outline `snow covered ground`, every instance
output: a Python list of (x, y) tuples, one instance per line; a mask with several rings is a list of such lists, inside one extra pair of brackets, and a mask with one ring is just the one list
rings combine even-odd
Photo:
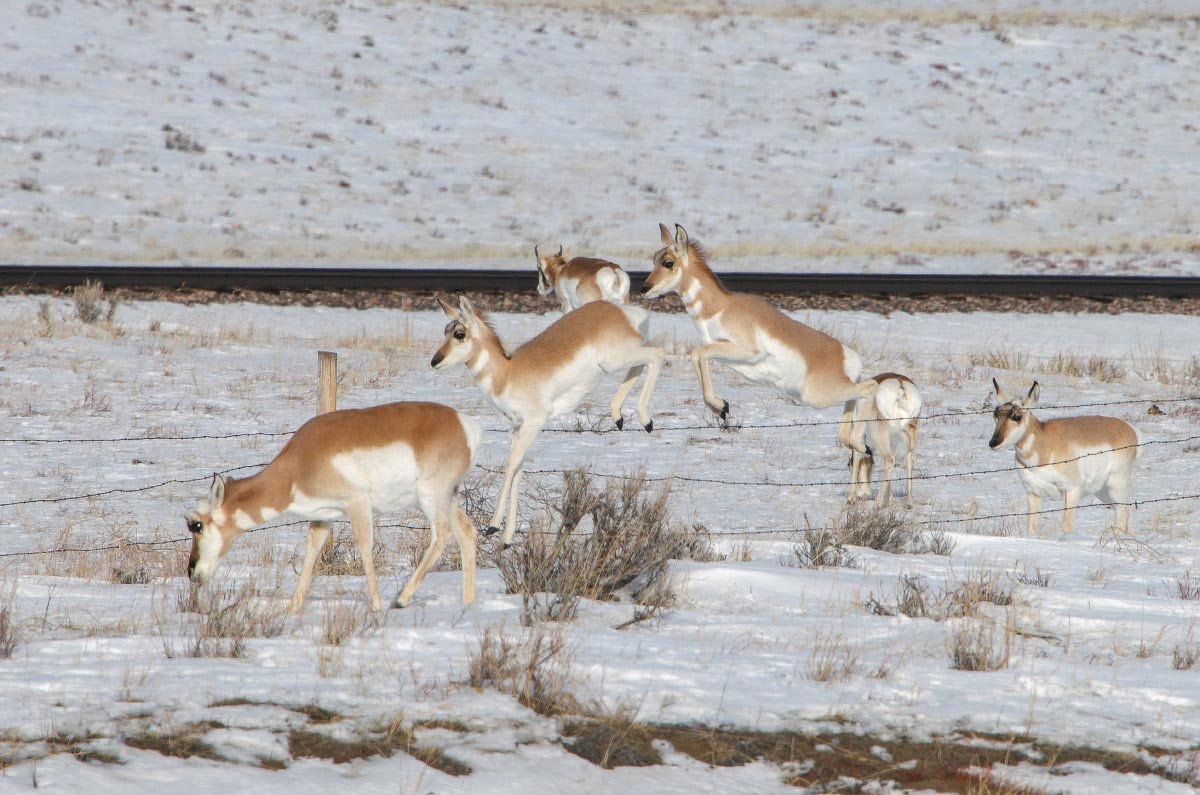
[(35, 0), (10, 8), (0, 32), (0, 252), (7, 261), (50, 263), (436, 264), (469, 267), (532, 266), (531, 248), (540, 241), (643, 268), (657, 245), (656, 222), (681, 223), (719, 252), (724, 269), (1184, 274), (1197, 270), (1200, 36), (1190, 0), (1055, 2), (777, 2), (694, 3), (682, 15), (669, 3), (518, 2), (146, 2)]
[[(784, 566), (801, 527), (835, 522), (844, 494), (845, 479), (845, 455), (833, 439), (838, 412), (804, 410), (721, 369), (716, 380), (743, 428), (731, 434), (712, 427), (684, 352), (695, 336), (685, 316), (654, 316), (653, 332), (671, 351), (653, 406), (655, 433), (544, 433), (533, 448), (528, 482), (521, 516), (532, 516), (534, 487), (557, 489), (563, 467), (679, 476), (671, 496), (675, 518), (707, 525), (724, 560), (679, 563), (680, 602), (660, 619), (616, 630), (632, 613), (628, 603), (586, 603), (578, 619), (560, 627), (571, 649), (571, 692), (583, 703), (630, 707), (646, 722), (932, 738), (968, 731), (1127, 751), (1195, 776), (1200, 722), (1200, 678), (1178, 661), (1200, 649), (1194, 632), (1200, 607), (1200, 501), (1195, 476), (1200, 424), (1197, 395), (1200, 318), (1150, 316), (813, 313), (798, 316), (855, 344), (871, 373), (891, 368), (912, 375), (926, 396), (913, 515), (948, 532), (952, 554), (890, 554), (856, 547), (859, 566), (807, 569)], [(581, 792), (786, 792), (783, 769), (766, 762), (715, 769), (665, 747), (663, 766), (604, 770), (562, 750), (560, 726), (494, 691), (461, 685), (483, 629), (520, 637), (520, 597), (507, 594), (495, 569), (480, 570), (477, 605), (460, 608), (458, 571), (433, 572), (409, 609), (391, 611), (335, 645), (324, 639), (331, 620), (361, 609), (366, 597), (360, 577), (318, 577), (304, 615), (248, 640), (242, 658), (188, 657), (184, 544), (92, 554), (12, 556), (53, 546), (86, 548), (133, 540), (183, 540), (182, 512), (204, 493), (212, 470), (267, 462), (283, 443), (279, 437), (39, 444), (13, 441), (290, 432), (315, 410), (315, 350), (339, 351), (343, 408), (408, 398), (442, 401), (501, 427), (464, 370), (434, 373), (427, 360), (442, 338), (440, 313), (139, 302), (118, 307), (112, 324), (83, 325), (66, 299), (0, 298), (0, 604), (9, 604), (18, 643), (0, 673), (0, 790), (117, 792), (243, 790), (317, 793), (352, 781), (361, 792), (531, 792), (571, 788)], [(1014, 472), (936, 476), (1012, 466), (1011, 453), (990, 453), (991, 416), (981, 411), (994, 376), (1013, 391), (1041, 380), (1045, 417), (1088, 412), (1050, 407), (1112, 401), (1094, 411), (1127, 418), (1152, 443), (1143, 450), (1135, 487), (1136, 509), (1134, 545), (1099, 541), (1112, 516), (1107, 508), (1081, 508), (1074, 537), (1058, 534), (1060, 514), (1043, 516), (1043, 537), (1022, 537), (1024, 497)], [(1013, 605), (982, 611), (1011, 643), (1009, 665), (991, 672), (955, 670), (949, 663), (955, 632), (966, 620), (879, 615), (870, 605), (897, 596), (903, 577), (916, 575), (933, 591), (985, 576), (1013, 586)], [(344, 738), (395, 722), (475, 771), (456, 778), (400, 754), (341, 765), (289, 754), (289, 731), (323, 731)], [(254, 604), (282, 607), (294, 586), (304, 530), (290, 526), (244, 537), (219, 572), (212, 588), (254, 587)], [(1051, 792), (1189, 792), (1189, 785), (1156, 777), (1016, 757), (1004, 770)], [(380, 585), (387, 599), (411, 570), (402, 551), (417, 515), (385, 518), (379, 534), (393, 562)], [(128, 744), (140, 737), (173, 733), (200, 735), (223, 760), (166, 756)], [(613, 383), (557, 428), (601, 427)], [(553, 317), (495, 316), (502, 339), (526, 340)], [(488, 433), (479, 463), (499, 467), (506, 453), (505, 435)], [(321, 725), (297, 710), (310, 704), (337, 715)], [(824, 682), (815, 669), (831, 657), (845, 672)], [(785, 429), (754, 425), (828, 422)], [(794, 485), (720, 485), (705, 480)]]

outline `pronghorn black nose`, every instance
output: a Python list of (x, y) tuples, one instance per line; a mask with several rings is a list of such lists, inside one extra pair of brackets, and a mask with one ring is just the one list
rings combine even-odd
[(444, 357), (439, 353), (434, 356), (431, 360), (431, 366), (436, 369), (442, 361)]
[(1000, 444), (1002, 440), (994, 435), (989, 442), (989, 447), (992, 449), (996, 449)]
[(644, 283), (641, 288), (640, 293), (644, 294), (648, 292), (650, 288), (650, 286), (648, 283)]

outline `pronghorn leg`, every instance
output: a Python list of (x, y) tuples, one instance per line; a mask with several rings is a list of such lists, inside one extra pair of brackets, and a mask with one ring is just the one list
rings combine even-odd
[(706, 405), (724, 421), (728, 416), (729, 410), (728, 402), (716, 396), (712, 386), (709, 359), (715, 359), (719, 361), (732, 362), (752, 361), (754, 357), (753, 351), (749, 355), (736, 344), (730, 341), (719, 341), (693, 349), (692, 354), (693, 365), (696, 370)]
[(1063, 532), (1067, 534), (1072, 533), (1073, 529), (1076, 508), (1082, 493), (1077, 489), (1070, 489), (1064, 493), (1064, 509)]
[(448, 534), (448, 527), (451, 523), (451, 516), (442, 504), (445, 500), (439, 500), (439, 504), (431, 510), (422, 505), (430, 526), (430, 541), (428, 547), (404, 586), (393, 602), (393, 607), (406, 607), (430, 568), (435, 564), (444, 549)]
[(1027, 496), (1028, 502), (1027, 529), (1027, 535), (1030, 537), (1036, 537), (1037, 533), (1037, 527), (1039, 516), (1039, 512), (1042, 506), (1042, 497), (1029, 491)]
[(917, 441), (919, 426), (918, 420), (914, 418), (905, 428), (905, 433), (907, 438), (906, 455), (907, 493), (907, 506), (910, 510), (913, 506), (912, 484), (914, 456), (915, 446)]
[(893, 450), (889, 447), (882, 452), (884, 467), (883, 478), (875, 501), (877, 506), (885, 506), (890, 504), (892, 497), (891, 481), (895, 464), (895, 455)]
[(373, 559), (373, 537), (374, 525), (370, 504), (364, 500), (358, 500), (346, 506), (345, 511), (351, 521), (356, 543), (363, 565), (372, 610), (378, 611), (382, 608)]
[(639, 420), (647, 432), (651, 432), (653, 428), (653, 421), (649, 412), (649, 404), (656, 385), (657, 380), (665, 359), (665, 351), (661, 348), (644, 348), (643, 350), (648, 359), (645, 365), (646, 371), (646, 376), (637, 405), (637, 412)]
[(622, 407), (637, 378), (645, 368), (641, 364), (629, 368), (623, 381), (610, 403), (610, 415), (619, 430), (623, 429), (623, 422)]
[(316, 560), (330, 533), (330, 524), (326, 522), (319, 522), (315, 521), (310, 524), (304, 560), (297, 588), (289, 605), (289, 612), (296, 614), (301, 612), (306, 597)]
[(460, 549), (460, 553), (462, 568), (462, 601), (464, 605), (473, 603), (475, 599), (476, 547), (476, 533), (473, 523), (455, 497), (454, 514), (450, 525)]
[(1116, 530), (1118, 534), (1123, 533), (1127, 535), (1131, 533), (1131, 509), (1129, 497), (1130, 490), (1128, 477), (1122, 482), (1115, 482), (1116, 475), (1107, 482), (1102, 498), (1106, 501), (1114, 503), (1116, 515)]
[(545, 418), (537, 420), (528, 420), (513, 434), (509, 458), (506, 465), (504, 479), (497, 505), (486, 534), (491, 535), (500, 529), (499, 524), (506, 508), (508, 508), (508, 522), (505, 528), (504, 546), (510, 545), (516, 529), (516, 509), (517, 485), (528, 449), (545, 423)]

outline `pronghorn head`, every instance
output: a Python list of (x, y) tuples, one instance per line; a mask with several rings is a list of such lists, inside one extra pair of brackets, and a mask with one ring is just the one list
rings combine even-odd
[(444, 341), (431, 360), (431, 366), (435, 369), (443, 369), (462, 363), (467, 363), (477, 350), (480, 334), (485, 324), (472, 303), (464, 296), (459, 295), (457, 307), (439, 297), (438, 301), (443, 311), (450, 320), (444, 331)]
[(676, 233), (673, 240), (666, 226), (660, 223), (660, 236), (665, 247), (654, 255), (654, 267), (641, 288), (641, 292), (649, 298), (655, 298), (671, 292), (677, 292), (684, 273), (688, 267), (692, 250), (687, 233), (682, 226), (675, 224)]
[(565, 263), (562, 246), (560, 245), (556, 254), (548, 255), (541, 255), (538, 250), (538, 246), (535, 245), (535, 254), (538, 264), (538, 291), (540, 295), (547, 296), (554, 293), (554, 286)]
[(994, 450), (1019, 443), (1026, 433), (1032, 416), (1029, 410), (1036, 406), (1040, 395), (1040, 385), (1035, 381), (1026, 396), (1009, 399), (1000, 387), (997, 381), (992, 379), (998, 406), (994, 409), (995, 429), (988, 446)]
[(193, 542), (188, 564), (188, 575), (190, 579), (204, 586), (211, 579), (220, 561), (228, 551), (234, 539), (245, 530), (235, 522), (235, 517), (225, 510), (224, 503), (227, 482), (219, 475), (214, 473), (208, 499), (200, 501), (194, 509), (184, 516)]

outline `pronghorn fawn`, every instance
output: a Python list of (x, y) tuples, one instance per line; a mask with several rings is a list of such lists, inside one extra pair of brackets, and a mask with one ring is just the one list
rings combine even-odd
[(508, 355), (500, 339), (467, 298), (460, 296), (456, 306), (438, 299), (448, 319), (444, 341), (430, 362), (438, 370), (465, 363), (481, 390), (510, 426), (510, 451), (497, 504), (487, 534), (496, 532), (507, 507), (508, 514), (503, 539), (505, 547), (512, 543), (517, 521), (517, 495), (526, 452), (544, 425), (551, 418), (573, 410), (603, 374), (625, 372), (624, 380), (610, 403), (611, 416), (619, 429), (623, 427), (621, 408), (640, 373), (647, 372), (637, 407), (638, 419), (647, 432), (654, 428), (648, 406), (665, 355), (663, 349), (646, 344), (648, 312), (640, 307), (619, 306), (606, 301), (593, 302), (565, 315), (534, 338)]
[(860, 382), (861, 360), (857, 353), (832, 337), (796, 321), (757, 296), (727, 291), (707, 264), (704, 252), (678, 224), (673, 241), (665, 225), (660, 224), (660, 234), (664, 247), (654, 255), (654, 265), (641, 290), (649, 299), (673, 292), (679, 294), (704, 343), (692, 351), (692, 361), (698, 376), (706, 405), (724, 421), (729, 414), (729, 402), (717, 397), (712, 386), (709, 363), (713, 361), (725, 364), (752, 382), (774, 386), (791, 398), (812, 408), (825, 408), (841, 403), (844, 407), (843, 419), (849, 429), (846, 441), (853, 449), (864, 454), (863, 423), (851, 420), (858, 397), (868, 397), (877, 385), (871, 380)]
[(998, 406), (994, 409), (995, 429), (988, 446), (993, 450), (1014, 446), (1019, 475), (1028, 497), (1027, 533), (1032, 536), (1036, 533), (1039, 512), (1044, 498), (1064, 500), (1063, 531), (1069, 534), (1073, 528), (1075, 510), (1081, 497), (1096, 495), (1103, 503), (1115, 503), (1117, 532), (1130, 533), (1130, 488), (1133, 465), (1140, 452), (1140, 440), (1137, 431), (1121, 419), (1099, 416), (1072, 417), (1040, 421), (1030, 411), (1038, 402), (1040, 388), (1036, 380), (1026, 395), (1009, 399), (993, 379)]
[(330, 521), (348, 518), (352, 524), (356, 545), (361, 555), (372, 609), (381, 609), (372, 552), (373, 514), (419, 507), (431, 525), (431, 543), (392, 606), (405, 607), (452, 533), (461, 549), (464, 605), (474, 601), (476, 530), (458, 500), (458, 486), (474, 462), (483, 428), (474, 420), (436, 403), (400, 402), (367, 408), (335, 411), (315, 417), (300, 427), (266, 468), (244, 480), (214, 476), (208, 498), (185, 516), (193, 542), (187, 572), (192, 580), (206, 585), (237, 536), (286, 512), (311, 521), (303, 566), (290, 610), (301, 611), (317, 557), (330, 532)]
[(919, 415), (922, 405), (921, 396), (914, 382), (906, 376), (890, 372), (877, 375), (872, 379), (879, 384), (873, 395), (858, 399), (866, 403), (865, 407), (857, 407), (855, 413), (863, 422), (867, 452), (861, 453), (855, 452), (849, 443), (850, 425), (845, 422), (839, 430), (839, 440), (851, 450), (850, 465), (852, 478), (849, 501), (852, 505), (859, 496), (866, 498), (869, 494), (869, 482), (874, 463), (874, 455), (879, 454), (883, 461), (884, 473), (875, 502), (878, 507), (890, 504), (892, 497), (891, 481), (896, 457), (896, 444), (903, 438), (905, 450), (905, 466), (907, 477), (906, 506), (912, 508), (912, 481), (913, 461), (919, 426)]
[(620, 266), (604, 260), (584, 257), (576, 257), (565, 261), (561, 245), (555, 255), (541, 255), (535, 245), (535, 254), (538, 264), (538, 293), (543, 296), (556, 295), (564, 314), (587, 303), (604, 300), (619, 304), (629, 304), (630, 277)]

